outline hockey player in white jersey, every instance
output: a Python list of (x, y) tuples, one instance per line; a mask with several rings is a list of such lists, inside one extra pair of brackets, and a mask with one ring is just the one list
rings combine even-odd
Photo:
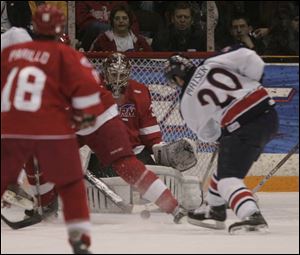
[(268, 226), (260, 211), (251, 191), (246, 187), (243, 181), (254, 161), (258, 159), (266, 144), (270, 141), (277, 131), (278, 127), (278, 117), (274, 107), (275, 103), (261, 83), (265, 65), (262, 59), (253, 51), (243, 47), (237, 46), (225, 48), (222, 53), (207, 59), (198, 67), (194, 66), (190, 60), (180, 55), (171, 56), (166, 64), (165, 73), (171, 85), (176, 85), (182, 87), (182, 92), (180, 100), (180, 111), (185, 122), (197, 135), (199, 139), (205, 142), (219, 142), (219, 154), (217, 167), (210, 184), (206, 203), (194, 211), (188, 213), (188, 221), (193, 224), (210, 228), (225, 229), (226, 211), (227, 203), (241, 221), (229, 225), (229, 233), (237, 233), (241, 231), (255, 231), (266, 230)]
[[(31, 19), (31, 12), (28, 3), (24, 2), (6, 1), (1, 1), (1, 11), (2, 9), (1, 16), (1, 53), (3, 49), (15, 44), (30, 41), (32, 41), (32, 34), (30, 29)], [(5, 24), (2, 27), (2, 16), (3, 16)]]

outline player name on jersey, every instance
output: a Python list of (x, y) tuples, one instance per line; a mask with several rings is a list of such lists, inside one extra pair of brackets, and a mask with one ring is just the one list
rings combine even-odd
[(25, 48), (21, 49), (17, 49), (13, 50), (10, 52), (8, 61), (10, 62), (15, 61), (21, 59), (23, 59), (30, 62), (38, 62), (45, 65), (46, 64), (48, 63), (50, 57), (50, 53), (46, 51), (42, 51), (29, 49), (28, 48)]

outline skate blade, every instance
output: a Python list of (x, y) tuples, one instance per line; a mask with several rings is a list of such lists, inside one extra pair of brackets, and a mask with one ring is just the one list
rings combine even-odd
[(232, 235), (250, 235), (265, 234), (269, 233), (269, 230), (267, 225), (263, 224), (255, 226), (244, 225), (242, 226), (236, 226), (229, 229), (229, 233)]
[(218, 221), (214, 220), (209, 220), (201, 221), (187, 217), (187, 219), (188, 223), (202, 227), (206, 228), (222, 230), (226, 228), (225, 222)]

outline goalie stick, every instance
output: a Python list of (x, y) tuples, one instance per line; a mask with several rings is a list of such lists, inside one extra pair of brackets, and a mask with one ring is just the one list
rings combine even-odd
[(252, 191), (254, 193), (255, 193), (259, 190), (260, 190), (263, 185), (279, 170), (281, 166), (285, 164), (290, 157), (299, 149), (299, 143), (297, 143), (286, 155), (270, 172), (266, 175)]
[(154, 204), (156, 203), (151, 202), (139, 205), (140, 204), (133, 204), (125, 202), (123, 198), (116, 193), (100, 178), (95, 177), (94, 175), (87, 170), (86, 172), (85, 179), (96, 188), (111, 201), (116, 205), (125, 213), (140, 213), (144, 211), (154, 211), (158, 210), (158, 206)]
[(86, 171), (85, 178), (87, 181), (95, 187), (104, 195), (109, 199), (116, 205), (125, 213), (131, 213), (133, 208), (133, 205), (125, 202), (124, 199), (117, 194), (100, 178), (95, 177), (88, 169)]
[(84, 170), (85, 174), (84, 178), (92, 185), (98, 190), (106, 197), (117, 206), (125, 213), (131, 213), (133, 208), (133, 205), (125, 202), (123, 198), (120, 196), (111, 188), (100, 178), (98, 178), (91, 173), (88, 169), (88, 166), (91, 155), (92, 152), (88, 146), (83, 146), (80, 150), (80, 154), (82, 162), (82, 166)]

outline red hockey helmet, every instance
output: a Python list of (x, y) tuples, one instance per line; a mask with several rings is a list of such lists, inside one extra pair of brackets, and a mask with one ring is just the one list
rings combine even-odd
[(65, 18), (63, 12), (54, 6), (53, 6), (45, 4), (39, 6), (32, 19), (33, 25), (33, 29), (36, 34), (38, 34), (50, 36), (54, 36), (62, 34), (64, 32), (65, 22)]

